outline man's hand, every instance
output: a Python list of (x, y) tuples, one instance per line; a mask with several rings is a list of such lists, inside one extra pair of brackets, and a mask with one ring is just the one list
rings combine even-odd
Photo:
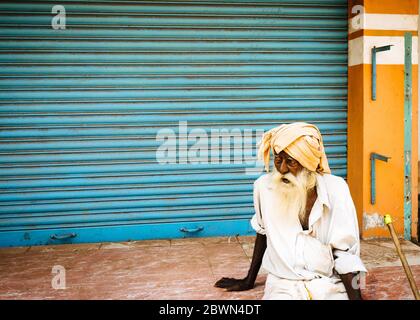
[(243, 291), (252, 289), (255, 285), (251, 284), (247, 277), (243, 279), (239, 279), (229, 278), (223, 277), (215, 283), (215, 287), (223, 288), (228, 289), (225, 291)]
[(242, 291), (249, 290), (253, 288), (263, 259), (263, 256), (267, 246), (267, 240), (266, 236), (261, 234), (257, 233), (255, 242), (253, 255), (250, 268), (246, 277), (241, 279), (228, 278), (224, 277), (216, 282), (214, 286), (227, 289), (227, 291)]

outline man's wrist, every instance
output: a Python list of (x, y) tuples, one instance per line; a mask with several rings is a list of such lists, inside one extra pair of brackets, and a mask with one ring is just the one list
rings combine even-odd
[(244, 279), (245, 282), (247, 286), (252, 287), (253, 287), (256, 279), (256, 277), (248, 274)]

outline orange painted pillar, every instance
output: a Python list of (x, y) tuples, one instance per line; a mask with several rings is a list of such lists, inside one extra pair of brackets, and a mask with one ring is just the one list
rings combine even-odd
[[(349, 1), (349, 35), (348, 86), (348, 182), (357, 210), (362, 238), (389, 237), (389, 233), (383, 223), (382, 217), (386, 214), (392, 214), (397, 235), (403, 236), (404, 232), (404, 35), (406, 31), (412, 33), (412, 64), (413, 93), (412, 98), (412, 206), (412, 237), (417, 238), (417, 232), (418, 154), (418, 102), (417, 98), (418, 86), (418, 39), (417, 35), (418, 25), (418, 0), (362, 0), (358, 1)], [(371, 204), (370, 154), (373, 152), (390, 157), (388, 162), (376, 161), (376, 204)], [(371, 52), (372, 46), (380, 47), (392, 44), (391, 50), (377, 53), (376, 101), (372, 100), (371, 91), (372, 85), (371, 72), (372, 74)]]

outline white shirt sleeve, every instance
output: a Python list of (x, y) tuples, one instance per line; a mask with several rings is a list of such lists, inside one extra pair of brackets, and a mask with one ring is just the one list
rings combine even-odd
[(335, 261), (335, 270), (340, 274), (344, 274), (352, 272), (368, 272), (360, 258), (360, 248), (359, 231), (357, 217), (355, 207), (347, 184), (343, 181), (344, 186), (337, 191), (340, 195), (339, 199), (336, 200), (334, 204), (331, 229), (330, 244), (332, 248)]
[(258, 233), (264, 235), (266, 234), (264, 223), (261, 211), (260, 200), (260, 194), (258, 186), (258, 180), (254, 182), (253, 193), (253, 198), (255, 213), (252, 218), (250, 222), (253, 229)]

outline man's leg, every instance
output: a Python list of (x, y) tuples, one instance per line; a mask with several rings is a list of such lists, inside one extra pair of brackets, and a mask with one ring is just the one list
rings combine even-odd
[(302, 281), (283, 279), (277, 277), (271, 274), (268, 274), (264, 292), (263, 300), (306, 300), (310, 299), (304, 286), (304, 282)]
[(333, 277), (331, 278), (324, 277), (322, 278), (314, 279), (309, 281), (305, 281), (305, 285), (310, 293), (313, 300), (349, 300), (346, 290), (342, 281), (338, 278)]

